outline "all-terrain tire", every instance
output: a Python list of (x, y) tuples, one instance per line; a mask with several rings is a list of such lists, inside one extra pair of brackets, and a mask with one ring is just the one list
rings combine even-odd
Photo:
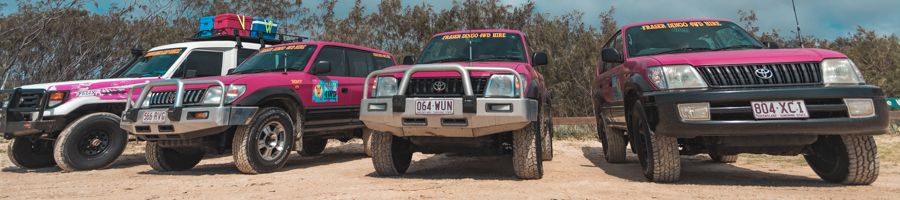
[(543, 173), (541, 146), (541, 134), (539, 130), (538, 124), (533, 122), (522, 129), (513, 132), (513, 155), (512, 159), (513, 165), (513, 169), (517, 177), (521, 179), (538, 179), (542, 178)]
[(674, 182), (679, 180), (681, 172), (681, 166), (679, 148), (676, 138), (653, 133), (652, 129), (650, 128), (648, 118), (642, 105), (639, 101), (634, 103), (629, 123), (634, 123), (631, 127), (635, 130), (629, 130), (629, 133), (638, 134), (634, 137), (638, 140), (637, 145), (633, 145), (633, 148), (639, 148), (637, 151), (645, 177), (650, 181), (663, 183)]
[(157, 172), (180, 171), (189, 170), (198, 164), (202, 159), (205, 153), (205, 151), (201, 148), (180, 148), (176, 149), (170, 148), (164, 148), (158, 145), (157, 142), (147, 142), (145, 146), (145, 157), (149, 165)]
[(737, 161), (738, 157), (738, 155), (720, 155), (713, 153), (708, 154), (713, 162), (724, 163), (734, 163)]
[(836, 135), (832, 136), (820, 136), (816, 142), (810, 145), (810, 151), (804, 154), (804, 158), (817, 175), (825, 181), (850, 185), (868, 185), (877, 180), (879, 173), (879, 161), (877, 157), (877, 148), (873, 136), (867, 136)]
[(327, 139), (315, 138), (304, 138), (301, 150), (299, 153), (304, 156), (314, 156), (319, 155), (323, 152), (327, 145)]
[(8, 159), (16, 166), (25, 169), (29, 169), (51, 167), (56, 165), (55, 161), (53, 158), (53, 150), (54, 146), (52, 141), (25, 137), (17, 137), (9, 141), (7, 152)]
[(602, 145), (604, 155), (604, 159), (609, 163), (623, 163), (627, 161), (626, 156), (627, 144), (623, 131), (616, 130), (607, 126), (604, 119), (600, 115), (596, 115), (598, 137)]
[(235, 164), (239, 171), (249, 174), (254, 174), (271, 172), (284, 166), (287, 161), (293, 146), (295, 131), (290, 115), (282, 109), (274, 107), (267, 107), (259, 110), (252, 120), (250, 125), (241, 126), (236, 129), (232, 145), (233, 156)]
[(541, 152), (543, 161), (553, 161), (553, 137), (552, 108), (551, 104), (548, 100), (541, 106), (540, 117), (540, 123), (541, 121), (540, 129), (542, 141), (542, 147)]
[(105, 168), (113, 164), (116, 159), (121, 155), (127, 144), (128, 135), (119, 125), (120, 120), (119, 116), (111, 113), (100, 112), (86, 115), (69, 124), (58, 136), (54, 148), (54, 158), (58, 166), (64, 171), (90, 170)]
[(366, 128), (365, 128), (362, 135), (363, 147), (364, 152), (367, 157), (372, 157), (372, 134), (373, 130)]
[(412, 144), (408, 140), (394, 136), (388, 133), (377, 131), (372, 131), (371, 135), (372, 153), (372, 159), (374, 167), (377, 173), (382, 176), (398, 176), (404, 174), (410, 166), (413, 152)]

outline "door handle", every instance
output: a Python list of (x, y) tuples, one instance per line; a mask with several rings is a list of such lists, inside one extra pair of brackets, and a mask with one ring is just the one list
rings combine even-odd
[(341, 88), (341, 93), (348, 93), (348, 88)]

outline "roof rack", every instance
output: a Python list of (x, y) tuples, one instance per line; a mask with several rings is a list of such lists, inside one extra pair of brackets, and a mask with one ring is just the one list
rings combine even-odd
[[(188, 40), (197, 41), (237, 41), (238, 43), (247, 42), (257, 43), (267, 45), (274, 45), (293, 42), (301, 42), (308, 39), (308, 37), (275, 33), (265, 33), (255, 30), (247, 30), (235, 28), (221, 28), (219, 29), (205, 30), (197, 32)], [(269, 36), (275, 36), (271, 38), (265, 38), (264, 35)], [(242, 32), (246, 33), (245, 36), (241, 36)]]

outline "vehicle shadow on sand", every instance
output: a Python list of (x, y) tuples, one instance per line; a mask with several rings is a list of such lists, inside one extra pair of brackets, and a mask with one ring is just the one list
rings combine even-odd
[(513, 171), (511, 157), (506, 155), (474, 156), (461, 154), (448, 153), (444, 154), (429, 155), (430, 157), (418, 160), (414, 160), (405, 174), (400, 176), (395, 176), (389, 177), (381, 176), (374, 172), (367, 174), (368, 177), (383, 178), (422, 179), (428, 179), (432, 180), (441, 179), (464, 179), (487, 180), (518, 180)]
[[(103, 169), (98, 169), (96, 170), (115, 169), (126, 168), (141, 165), (147, 164), (144, 153), (123, 153), (115, 162), (108, 167)], [(63, 172), (60, 168), (55, 166), (51, 167), (32, 169), (25, 169), (19, 168), (15, 166), (8, 166), (0, 170), (0, 171), (4, 172), (17, 173), (52, 173)]]
[[(321, 155), (313, 156), (301, 156), (292, 150), (290, 157), (284, 167), (273, 172), (275, 173), (318, 166), (351, 161), (361, 159), (365, 159), (366, 157), (362, 150), (361, 144), (341, 144), (343, 145), (326, 148)], [(237, 174), (243, 174), (235, 167), (233, 162), (218, 163), (212, 164), (202, 164), (202, 160), (200, 164), (189, 170), (173, 172), (158, 172), (148, 167), (148, 171), (139, 172), (139, 174), (168, 175), (184, 176), (185, 175), (197, 176), (202, 175)], [(227, 157), (231, 158), (232, 154), (216, 154), (217, 157)], [(207, 154), (203, 159), (212, 159), (211, 154)]]
[[(718, 163), (711, 162), (708, 158), (702, 159), (694, 157), (690, 157), (682, 156), (682, 172), (680, 181), (673, 184), (717, 185), (746, 186), (759, 186), (792, 187), (800, 186), (805, 187), (839, 187), (842, 185), (825, 182), (821, 179), (773, 172), (760, 171), (739, 167), (732, 164)], [(628, 162), (624, 163), (611, 164), (605, 161), (601, 147), (582, 147), (583, 155), (593, 163), (594, 167), (598, 167), (603, 170), (606, 174), (631, 181), (640, 182), (647, 182), (646, 178), (642, 175), (641, 167), (636, 154), (628, 153)]]

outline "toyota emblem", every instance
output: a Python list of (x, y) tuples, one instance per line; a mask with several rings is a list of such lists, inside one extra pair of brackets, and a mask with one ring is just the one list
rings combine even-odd
[(763, 79), (769, 79), (773, 77), (773, 74), (771, 70), (765, 68), (755, 69), (755, 75), (760, 78)]
[(442, 92), (447, 89), (447, 84), (445, 82), (441, 81), (435, 81), (432, 86), (435, 91), (438, 92)]

